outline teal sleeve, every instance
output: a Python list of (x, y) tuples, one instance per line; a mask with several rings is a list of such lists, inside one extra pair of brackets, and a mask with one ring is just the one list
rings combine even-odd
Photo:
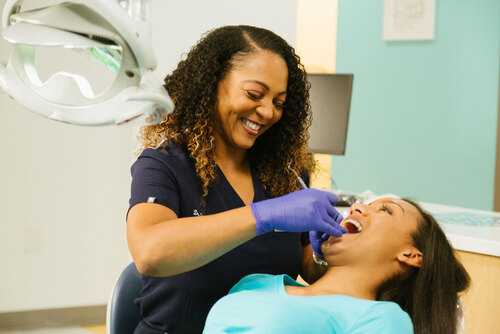
[(413, 325), (408, 314), (405, 312), (395, 303), (382, 302), (374, 305), (363, 313), (348, 332), (351, 334), (366, 334), (370, 333), (387, 334), (414, 334)]
[[(257, 290), (265, 288), (269, 285), (270, 281), (269, 279), (273, 278), (273, 275), (265, 274), (251, 274), (244, 277), (237, 283), (232, 287), (228, 294), (230, 294), (241, 291), (248, 290)], [(264, 278), (268, 278), (267, 280)]]

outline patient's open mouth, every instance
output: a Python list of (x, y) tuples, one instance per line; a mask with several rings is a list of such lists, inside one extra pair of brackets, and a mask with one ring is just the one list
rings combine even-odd
[(352, 219), (345, 219), (341, 224), (348, 232), (349, 233), (358, 233), (362, 231), (363, 229), (362, 225), (358, 222)]

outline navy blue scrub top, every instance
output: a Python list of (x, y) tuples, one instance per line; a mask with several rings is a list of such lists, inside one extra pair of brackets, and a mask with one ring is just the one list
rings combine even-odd
[[(202, 332), (207, 314), (214, 303), (229, 292), (232, 286), (245, 276), (252, 273), (287, 274), (293, 278), (297, 277), (301, 269), (302, 245), (308, 243), (307, 234), (280, 232), (272, 232), (254, 238), (198, 269), (169, 277), (155, 277), (143, 275), (143, 287), (141, 295), (136, 301), (140, 308), (142, 319), (134, 334), (143, 333), (193, 334)], [(170, 144), (155, 150), (145, 149), (131, 168), (132, 178), (130, 208), (139, 203), (152, 202), (166, 206), (175, 212), (178, 217), (184, 217), (214, 214), (244, 206), (243, 202), (219, 169), (217, 179), (211, 188), (206, 199), (206, 208), (204, 213), (200, 207), (201, 195), (199, 179), (195, 173), (194, 162), (187, 151)], [(254, 188), (254, 203), (268, 198), (261, 183), (252, 168), (252, 177)]]

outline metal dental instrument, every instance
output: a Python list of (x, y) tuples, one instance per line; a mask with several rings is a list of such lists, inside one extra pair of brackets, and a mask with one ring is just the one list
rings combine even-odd
[[(291, 163), (289, 163), (287, 168), (293, 172), (296, 176), (299, 182), (303, 189), (307, 189), (308, 188), (304, 181), (303, 180), (294, 169), (291, 168)], [(274, 231), (277, 232), (286, 232), (284, 231), (275, 229)]]
[[(292, 171), (294, 173), (303, 189), (309, 189), (303, 180), (294, 169), (291, 168), (291, 163), (288, 164), (288, 169)], [(348, 208), (346, 212), (342, 213), (338, 212), (342, 215), (340, 216), (347, 217), (349, 213), (349, 210), (351, 209)]]
[(292, 171), (296, 176), (300, 185), (301, 185), (303, 189), (307, 189), (308, 188), (304, 181), (303, 180), (294, 169), (291, 168), (291, 161), (288, 165), (288, 169)]

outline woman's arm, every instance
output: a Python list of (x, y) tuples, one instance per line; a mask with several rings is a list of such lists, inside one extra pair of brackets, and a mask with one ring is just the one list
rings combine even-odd
[(242, 207), (217, 214), (204, 216), (179, 218), (172, 210), (162, 205), (151, 203), (140, 203), (130, 209), (127, 220), (127, 239), (130, 252), (139, 272), (146, 275), (157, 276), (170, 276), (195, 269), (208, 263), (256, 236), (257, 232), (254, 217), (249, 206)]
[(302, 266), (300, 275), (307, 283), (311, 284), (321, 278), (326, 271), (327, 266), (322, 266), (315, 263), (312, 256), (313, 252), (310, 244), (303, 246)]

